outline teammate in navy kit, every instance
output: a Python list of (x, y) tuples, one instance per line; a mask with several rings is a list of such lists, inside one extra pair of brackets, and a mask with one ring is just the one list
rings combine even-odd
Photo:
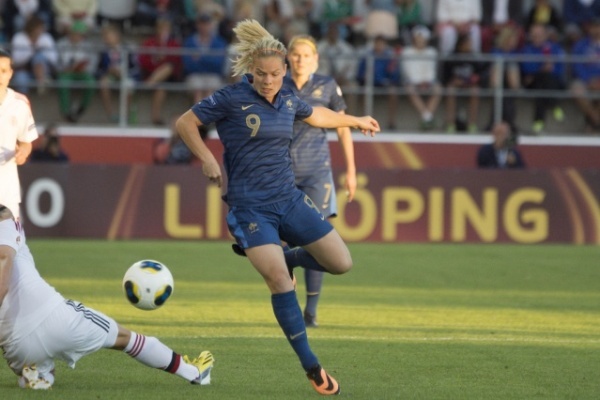
[[(344, 126), (359, 128), (363, 133), (373, 135), (380, 130), (378, 122), (369, 116), (359, 117), (337, 113), (323, 107), (312, 107), (297, 97), (290, 88), (283, 88), (283, 79), (286, 73), (286, 48), (253, 19), (239, 22), (234, 30), (238, 40), (233, 68), (234, 75), (244, 75), (242, 81), (225, 87), (195, 105), (177, 120), (178, 133), (202, 163), (203, 174), (220, 186), (223, 182), (220, 165), (198, 134), (198, 126), (215, 123), (219, 137), (224, 146), (224, 165), (228, 179), (228, 187), (224, 199), (229, 207), (227, 221), (230, 232), (268, 286), (275, 316), (314, 388), (317, 392), (326, 395), (337, 394), (341, 391), (338, 383), (324, 371), (309, 345), (304, 321), (287, 265), (297, 265), (334, 274), (346, 273), (352, 266), (352, 259), (345, 243), (309, 197), (296, 186), (289, 149), (292, 138), (294, 120), (302, 120), (313, 126), (328, 128)], [(283, 252), (281, 239), (302, 246)]]
[[(326, 218), (331, 218), (337, 215), (335, 183), (331, 168), (331, 161), (326, 129), (312, 127), (303, 121), (296, 121), (290, 150), (296, 185), (312, 199)], [(318, 54), (316, 41), (310, 35), (299, 35), (292, 38), (288, 45), (288, 59), (289, 71), (283, 85), (291, 87), (297, 96), (312, 106), (322, 106), (343, 114), (347, 107), (340, 87), (332, 77), (314, 74), (318, 67)], [(320, 271), (305, 269), (306, 303), (303, 315), (306, 326), (317, 327), (316, 315), (324, 274)], [(346, 164), (345, 185), (348, 201), (352, 201), (356, 188), (356, 173), (353, 142), (350, 129), (347, 127), (337, 128), (337, 133)]]

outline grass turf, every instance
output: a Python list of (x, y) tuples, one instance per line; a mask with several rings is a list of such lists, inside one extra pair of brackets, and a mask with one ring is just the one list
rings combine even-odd
[[(587, 246), (450, 245), (446, 244), (350, 244), (356, 267), (347, 275), (326, 277), (319, 312), (320, 328), (309, 330), (310, 343), (326, 369), (340, 381), (343, 398), (359, 399), (600, 399), (600, 248)], [(171, 375), (143, 367), (120, 352), (104, 350), (79, 360), (75, 371), (58, 362), (56, 386), (46, 394), (17, 389), (16, 380), (7, 367), (0, 368), (0, 398), (5, 399), (153, 399), (201, 397), (205, 399), (298, 399), (317, 398), (272, 314), (269, 294), (263, 281), (244, 258), (233, 255), (227, 242), (48, 240), (32, 239), (28, 240), (42, 275), (67, 297), (73, 298), (108, 314), (130, 329), (158, 337), (176, 351), (194, 356), (204, 349), (211, 349), (216, 359), (211, 386), (194, 387)], [(145, 257), (161, 260), (169, 266), (175, 278), (175, 294), (162, 309), (148, 312), (135, 309), (126, 303), (121, 287), (122, 275), (130, 264)], [(298, 296), (304, 304), (304, 280), (299, 276)]]

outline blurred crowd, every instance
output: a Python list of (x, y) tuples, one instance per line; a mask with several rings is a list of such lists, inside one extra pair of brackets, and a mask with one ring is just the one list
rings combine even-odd
[[(318, 72), (333, 76), (344, 89), (350, 106), (364, 100), (360, 90), (372, 86), (376, 95), (386, 97), (389, 119), (387, 128), (396, 129), (398, 95), (406, 96), (420, 116), (422, 130), (478, 132), (490, 128), (500, 117), (515, 131), (543, 134), (549, 118), (559, 122), (567, 118), (560, 103), (566, 97), (576, 101), (586, 132), (600, 134), (600, 0), (177, 0), (0, 0), (1, 26), (0, 46), (12, 50), (15, 71), (11, 85), (16, 91), (45, 95), (49, 88), (58, 96), (58, 104), (64, 121), (77, 122), (90, 106), (95, 92), (99, 91), (107, 121), (118, 122), (120, 113), (118, 105), (125, 101), (131, 123), (136, 117), (130, 100), (135, 87), (142, 87), (151, 93), (150, 117), (154, 125), (165, 125), (163, 109), (171, 84), (182, 84), (194, 103), (232, 80), (230, 71), (232, 28), (240, 19), (255, 18), (285, 44), (294, 34), (309, 33), (317, 39), (320, 59)], [(480, 127), (480, 103), (483, 91), (502, 87), (501, 116), (490, 114), (488, 124)], [(516, 100), (520, 98), (530, 99), (532, 112), (528, 126), (518, 126)], [(119, 103), (114, 97), (126, 92)]]

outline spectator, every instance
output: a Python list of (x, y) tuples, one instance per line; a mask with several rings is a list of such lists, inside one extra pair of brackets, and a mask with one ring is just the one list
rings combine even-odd
[[(503, 63), (501, 72), (500, 67), (496, 62), (492, 62), (490, 72), (490, 86), (493, 90), (499, 87), (513, 91), (521, 89), (521, 79), (519, 65), (516, 59), (520, 51), (519, 44), (521, 33), (516, 27), (507, 25), (500, 30), (496, 39), (496, 46), (492, 49), (491, 53), (496, 56)], [(502, 101), (502, 120), (509, 124), (513, 133), (517, 132), (516, 121), (516, 107), (515, 98), (509, 94), (504, 94)], [(494, 116), (491, 116), (489, 127), (491, 128)]]
[(201, 14), (196, 21), (196, 26), (197, 32), (186, 39), (183, 46), (184, 50), (187, 50), (182, 57), (186, 84), (193, 90), (193, 101), (195, 103), (208, 96), (213, 92), (224, 85), (225, 56), (228, 45), (224, 38), (217, 33), (214, 19), (209, 14)]
[(151, 27), (156, 25), (156, 19), (160, 16), (169, 16), (169, 4), (172, 2), (168, 0), (137, 0), (136, 9), (133, 21), (136, 26), (147, 26)]
[[(59, 104), (62, 115), (70, 122), (77, 122), (91, 103), (93, 97), (95, 82), (94, 74), (96, 66), (96, 57), (92, 45), (87, 38), (87, 26), (82, 20), (76, 20), (73, 23), (66, 36), (59, 40), (57, 47), (60, 56), (59, 61), (58, 81), (59, 85)], [(81, 92), (81, 98), (79, 102), (73, 102), (71, 94), (74, 87), (77, 92)], [(81, 90), (76, 87), (81, 85)]]
[(503, 28), (509, 26), (518, 29), (523, 25), (524, 19), (523, 5), (521, 0), (494, 0), (490, 1), (482, 1), (482, 52), (489, 53), (496, 44), (495, 40)]
[(51, 30), (54, 25), (54, 17), (51, 0), (8, 0), (4, 2), (1, 18), (3, 22), (3, 29), (5, 36), (9, 39), (13, 37), (15, 33), (23, 30), (26, 22), (31, 16), (35, 15), (43, 21), (46, 27)]
[[(102, 28), (102, 39), (104, 46), (100, 53), (96, 73), (99, 83), (102, 102), (107, 115), (112, 122), (117, 122), (120, 116), (115, 112), (112, 94), (114, 87), (122, 91), (122, 82), (127, 92), (127, 108), (130, 122), (134, 123), (135, 117), (131, 106), (133, 91), (139, 72), (136, 55), (127, 43), (124, 43), (120, 28), (116, 25), (107, 25)], [(122, 77), (122, 65), (124, 56), (127, 56), (127, 76)]]
[(341, 37), (351, 43), (354, 43), (353, 32), (353, 25), (357, 23), (357, 18), (354, 17), (354, 0), (323, 0), (321, 17), (322, 29), (324, 33), (330, 23), (335, 23), (339, 25)]
[[(448, 133), (466, 130), (470, 133), (476, 133), (478, 129), (477, 123), (479, 108), (479, 93), (485, 71), (485, 64), (473, 59), (471, 39), (470, 34), (460, 35), (457, 41), (455, 50), (452, 55), (453, 59), (444, 63), (443, 70), (444, 77), (443, 81), (446, 87), (446, 125)], [(462, 118), (458, 118), (457, 107), (457, 91), (464, 91), (468, 92), (469, 104), (466, 125)]]
[(584, 33), (582, 29), (589, 21), (600, 17), (600, 0), (569, 0), (563, 2), (563, 7), (562, 14), (567, 43), (574, 43), (583, 37)]
[(292, 0), (265, 0), (265, 6), (266, 28), (273, 36), (281, 38), (283, 37), (287, 27), (291, 25), (295, 15), (294, 5)]
[(336, 23), (332, 22), (327, 28), (325, 35), (321, 40), (317, 42), (317, 51), (319, 54), (319, 67), (317, 71), (318, 74), (330, 76), (344, 89), (352, 88), (345, 93), (348, 110), (357, 110), (357, 95), (353, 93), (356, 88), (356, 73), (358, 65), (356, 61), (358, 51), (346, 40), (342, 39), (340, 26)]
[(487, 0), (482, 2), (482, 25), (485, 26), (499, 27), (500, 28), (508, 24), (514, 24), (521, 25), (524, 21), (523, 4), (522, 0)]
[[(152, 98), (151, 109), (151, 120), (154, 125), (165, 125), (161, 115), (164, 102), (168, 92), (160, 85), (165, 82), (173, 83), (181, 80), (181, 56), (175, 52), (181, 48), (181, 44), (172, 34), (172, 24), (170, 19), (166, 17), (157, 18), (156, 25), (155, 34), (143, 41), (140, 51), (139, 60), (140, 70), (142, 79), (145, 84), (154, 89)], [(149, 50), (144, 53), (144, 49)]]
[(412, 41), (412, 28), (418, 25), (424, 25), (422, 14), (422, 6), (420, 0), (395, 0), (396, 6), (396, 15), (400, 38), (402, 39), (403, 43), (407, 44)]
[(60, 138), (58, 132), (57, 125), (52, 123), (46, 126), (42, 137), (40, 137), (41, 141), (40, 145), (32, 151), (30, 158), (31, 162), (49, 162), (66, 163), (70, 160), (68, 156), (61, 147)]
[(17, 91), (25, 94), (28, 93), (30, 86), (35, 82), (39, 94), (44, 93), (57, 67), (58, 59), (58, 53), (56, 48), (56, 44), (53, 38), (46, 30), (46, 26), (42, 19), (34, 15), (25, 24), (24, 30), (15, 34), (11, 40), (12, 58), (14, 73), (12, 83)]
[(133, 25), (138, 26), (155, 27), (157, 19), (165, 17), (171, 19), (173, 26), (175, 36), (180, 37), (189, 35), (192, 25), (186, 14), (186, 9), (191, 7), (189, 4), (190, 0), (137, 0), (136, 5), (136, 10), (133, 19)]
[(480, 168), (525, 168), (525, 163), (521, 154), (516, 145), (516, 136), (511, 134), (510, 127), (506, 122), (499, 122), (492, 127), (493, 142), (488, 144), (482, 145), (477, 152), (477, 166)]
[(398, 39), (399, 35), (397, 17), (397, 7), (394, 0), (366, 0), (367, 9), (364, 32), (367, 39), (372, 39), (378, 36), (382, 36), (389, 40), (393, 40)]
[(225, 27), (220, 24), (226, 19), (225, 6), (214, 0), (183, 0), (183, 9), (186, 20), (185, 25), (185, 29), (182, 30), (183, 37), (187, 37), (193, 33), (195, 29), (194, 24), (199, 15), (206, 14), (211, 15), (219, 26), (219, 32)]
[(319, 55), (319, 63), (318, 73), (324, 75), (330, 75), (342, 87), (353, 83), (356, 75), (356, 52), (353, 46), (345, 40), (341, 38), (338, 24), (332, 22), (328, 27), (325, 37), (317, 43), (317, 47)]
[[(441, 95), (441, 87), (437, 79), (437, 61), (438, 53), (436, 49), (428, 44), (431, 34), (430, 30), (423, 25), (419, 25), (412, 28), (413, 44), (405, 48), (402, 54), (402, 67), (403, 75), (410, 101), (420, 114), (421, 118), (421, 129), (428, 130), (434, 128), (434, 117), (440, 101)], [(427, 99), (423, 98), (426, 96), (430, 97)]]
[[(525, 24), (526, 31), (530, 31), (533, 25), (539, 24), (547, 26), (552, 29), (548, 32), (554, 41), (558, 41), (563, 30), (563, 24), (560, 12), (551, 2), (551, 0), (535, 0), (535, 4), (531, 8), (527, 14), (527, 18)], [(571, 1), (578, 1), (576, 0), (568, 0)]]
[(600, 132), (600, 98), (590, 98), (589, 93), (600, 95), (600, 17), (597, 17), (588, 24), (588, 35), (575, 44), (572, 54), (578, 57), (585, 57), (590, 61), (586, 62), (578, 62), (573, 65), (573, 71), (574, 79), (571, 88), (578, 105), (584, 114), (586, 122), (586, 130), (589, 132)]
[(480, 25), (482, 16), (480, 0), (438, 0), (436, 12), (436, 30), (439, 40), (440, 53), (445, 56), (451, 53), (456, 46), (458, 36), (469, 35), (472, 52), (477, 53), (481, 52), (481, 29)]
[(248, 19), (252, 19), (256, 20), (260, 23), (263, 23), (265, 19), (264, 4), (264, 0), (234, 0), (225, 3), (231, 3), (231, 6), (227, 6), (226, 10), (226, 14), (229, 18), (231, 23), (230, 27), (232, 28), (238, 22)]
[[(546, 25), (540, 24), (535, 24), (530, 28), (529, 35), (529, 41), (522, 49), (521, 54), (525, 56), (549, 56), (544, 60), (530, 60), (521, 62), (521, 73), (523, 86), (528, 89), (539, 90), (560, 90), (564, 89), (564, 66), (561, 60), (565, 53), (563, 49), (555, 42), (549, 39), (549, 29)], [(534, 116), (532, 129), (534, 133), (539, 134), (544, 130), (545, 122), (545, 115), (548, 110), (552, 109), (555, 120), (560, 121), (564, 120), (564, 112), (558, 105), (557, 99), (553, 94), (547, 95), (538, 95), (535, 99)]]
[(357, 81), (363, 87), (371, 81), (366, 75), (367, 71), (367, 62), (370, 57), (374, 57), (374, 63), (372, 81), (375, 88), (383, 89), (388, 92), (388, 129), (395, 129), (396, 123), (397, 94), (392, 89), (400, 84), (400, 73), (396, 55), (383, 36), (378, 36), (372, 42), (371, 48), (361, 60), (358, 67), (357, 76)]
[(96, 27), (97, 5), (97, 0), (53, 0), (53, 4), (56, 18), (56, 31), (61, 36), (68, 33), (74, 22), (80, 21), (84, 23), (88, 30), (94, 29)]
[(199, 15), (206, 14), (210, 15), (219, 20), (223, 19), (225, 16), (225, 7), (217, 1), (213, 0), (184, 0), (183, 4), (186, 17), (191, 21), (195, 21)]

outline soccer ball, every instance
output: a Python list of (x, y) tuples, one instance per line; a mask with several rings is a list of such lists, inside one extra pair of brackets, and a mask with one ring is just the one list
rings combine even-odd
[(126, 272), (123, 279), (123, 287), (127, 300), (134, 306), (143, 310), (153, 310), (162, 306), (169, 298), (172, 294), (174, 289), (174, 283), (172, 275), (168, 268), (161, 262), (153, 260), (142, 260), (133, 264)]

